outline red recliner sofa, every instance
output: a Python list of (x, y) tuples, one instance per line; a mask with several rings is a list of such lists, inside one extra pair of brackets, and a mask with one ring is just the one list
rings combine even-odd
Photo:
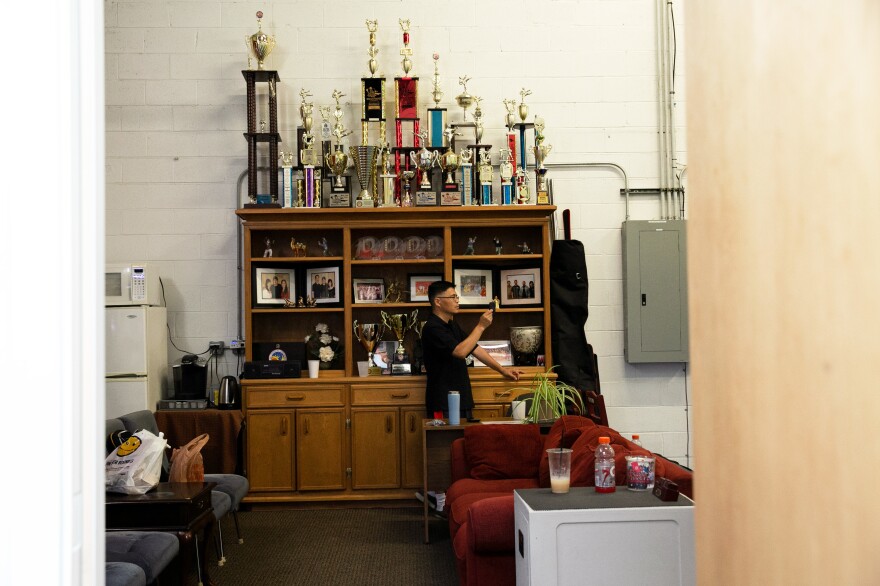
[[(571, 486), (594, 486), (594, 452), (600, 436), (608, 436), (615, 451), (617, 486), (625, 486), (627, 455), (651, 454), (608, 427), (597, 425), (591, 420), (581, 416), (565, 416), (557, 420), (546, 435), (541, 435), (539, 426), (532, 424), (506, 424), (471, 426), (465, 429), (464, 438), (456, 440), (452, 446), (452, 484), (446, 492), (446, 507), (460, 585), (515, 585), (515, 539), (513, 490), (519, 488), (550, 488), (549, 467), (545, 449), (563, 447), (572, 449)], [(676, 482), (682, 494), (693, 498), (692, 472), (656, 454), (655, 474)]]

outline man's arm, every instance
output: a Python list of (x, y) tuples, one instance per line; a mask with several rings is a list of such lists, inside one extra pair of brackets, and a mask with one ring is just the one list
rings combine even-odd
[(490, 309), (482, 314), (478, 323), (468, 336), (454, 348), (452, 353), (454, 357), (462, 359), (466, 358), (475, 348), (483, 333), (493, 321), (493, 311)]
[(518, 369), (513, 369), (505, 367), (499, 364), (486, 350), (479, 346), (477, 346), (472, 353), (479, 360), (503, 376), (512, 380), (519, 380), (519, 378), (524, 372)]

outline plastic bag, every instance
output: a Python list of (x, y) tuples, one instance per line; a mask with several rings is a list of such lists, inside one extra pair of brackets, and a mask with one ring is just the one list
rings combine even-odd
[(164, 451), (168, 445), (161, 431), (159, 437), (147, 430), (138, 430), (121, 445), (109, 454), (105, 462), (105, 489), (109, 492), (129, 494), (144, 494), (159, 484)]
[(209, 434), (201, 434), (180, 448), (174, 448), (172, 453), (171, 464), (171, 468), (169, 478), (169, 482), (204, 482), (204, 470), (203, 459), (200, 451), (204, 445), (209, 441)]

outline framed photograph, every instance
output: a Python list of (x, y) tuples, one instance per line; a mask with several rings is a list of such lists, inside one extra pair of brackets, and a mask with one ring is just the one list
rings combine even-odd
[(340, 290), (339, 267), (320, 267), (306, 269), (305, 296), (310, 296), (314, 299), (316, 304), (337, 303), (340, 301)]
[(428, 302), (428, 288), (433, 282), (442, 280), (443, 276), (439, 274), (424, 275), (418, 274), (411, 274), (409, 277), (409, 294), (411, 302)]
[(353, 281), (353, 298), (355, 304), (376, 303), (382, 303), (385, 296), (385, 287), (383, 279), (367, 278), (355, 278)]
[(477, 306), (481, 305), (487, 307), (488, 301), (492, 299), (494, 294), (493, 287), (493, 273), (491, 269), (472, 269), (456, 268), (453, 272), (453, 281), (457, 288), (461, 306), (471, 305), (472, 306)]
[[(514, 366), (511, 345), (509, 340), (497, 340), (495, 341), (478, 341), (478, 345), (483, 349), (502, 366)], [(473, 367), (485, 367), (486, 365), (474, 356)]]
[(539, 305), (542, 301), (541, 267), (531, 267), (529, 268), (505, 269), (500, 271), (500, 299), (502, 307), (529, 305)]
[(254, 267), (253, 306), (262, 307), (283, 306), (288, 299), (295, 299), (296, 292), (295, 283), (295, 270), (288, 267), (279, 268), (265, 267)]
[(375, 346), (373, 357), (373, 364), (382, 369), (382, 375), (391, 375), (392, 363), (393, 357), (399, 344), (397, 341), (381, 341)]

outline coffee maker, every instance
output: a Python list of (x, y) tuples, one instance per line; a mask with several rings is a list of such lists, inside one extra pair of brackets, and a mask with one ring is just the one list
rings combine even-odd
[(189, 354), (182, 357), (179, 363), (172, 366), (175, 400), (205, 400), (207, 391), (207, 364), (195, 355)]

